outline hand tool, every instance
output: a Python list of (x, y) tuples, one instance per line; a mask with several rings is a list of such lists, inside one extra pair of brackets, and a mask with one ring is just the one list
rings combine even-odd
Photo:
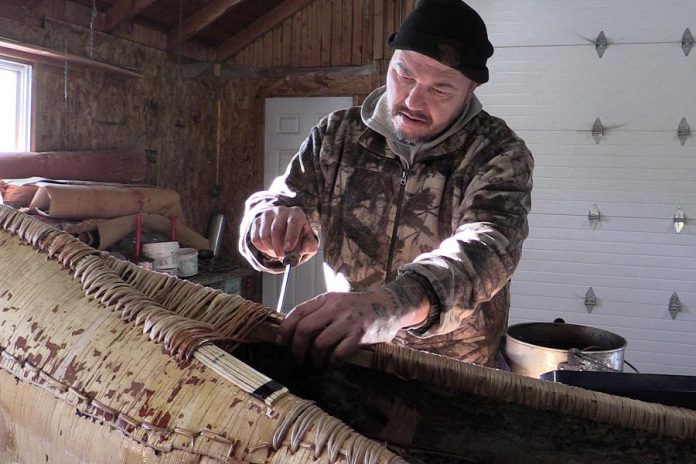
[(276, 309), (278, 313), (282, 312), (286, 292), (287, 288), (287, 284), (289, 279), (290, 269), (296, 266), (299, 262), (300, 254), (298, 248), (293, 250), (286, 253), (282, 263), (285, 267), (278, 300)]

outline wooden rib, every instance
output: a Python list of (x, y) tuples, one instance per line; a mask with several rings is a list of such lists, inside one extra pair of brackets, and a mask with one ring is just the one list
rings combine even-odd
[(116, 0), (116, 2), (107, 10), (104, 25), (104, 31), (107, 32), (112, 30), (121, 23), (129, 21), (141, 12), (156, 2), (158, 0)]
[(224, 15), (232, 9), (246, 0), (212, 0), (190, 16), (179, 26), (178, 24), (171, 28), (168, 34), (167, 41), (166, 50), (171, 51), (175, 49), (180, 43), (189, 39)]
[(255, 21), (238, 33), (221, 44), (216, 51), (217, 57), (217, 61), (225, 61), (285, 20), (299, 11), (313, 0), (286, 0)]
[(351, 63), (351, 45), (354, 39), (351, 35), (353, 27), (353, 7), (352, 3), (357, 0), (348, 1), (350, 0), (344, 0), (341, 16), (341, 60), (339, 64), (346, 65)]
[[(273, 380), (262, 374), (218, 347), (211, 345), (199, 347), (194, 354), (194, 357), (222, 377), (248, 393), (252, 393), (267, 383)], [(268, 396), (264, 401), (268, 406), (273, 406), (276, 401), (289, 393), (288, 389), (284, 387)]]

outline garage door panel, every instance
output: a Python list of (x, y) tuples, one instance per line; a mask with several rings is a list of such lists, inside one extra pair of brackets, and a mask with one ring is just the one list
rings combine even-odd
[[(535, 309), (535, 305), (529, 305), (523, 308), (518, 305), (518, 299), (526, 295), (541, 301), (545, 298), (569, 298), (577, 302), (579, 309), (584, 310), (584, 298), (588, 289), (591, 285), (595, 293), (602, 300), (598, 303), (607, 308), (614, 303), (628, 303), (633, 305), (644, 304), (654, 307), (655, 311), (649, 310), (649, 314), (655, 315), (655, 320), (666, 320), (671, 317), (668, 312), (668, 304), (673, 291), (658, 291), (642, 289), (630, 289), (616, 288), (600, 285), (592, 285), (586, 282), (568, 283), (545, 283), (527, 281), (520, 279), (516, 276), (512, 281), (512, 287), (513, 293), (512, 297), (513, 307), (511, 314), (516, 317), (526, 317), (527, 313), (522, 310)], [(695, 296), (679, 292), (680, 298), (686, 307), (686, 311), (678, 315), (679, 321), (690, 320), (696, 312), (696, 306), (693, 302)], [(633, 314), (633, 309), (622, 315), (630, 318)], [(582, 302), (582, 308), (578, 304)]]
[[(534, 229), (542, 227), (559, 230), (580, 229), (588, 230), (592, 227), (589, 226), (587, 214), (582, 215), (576, 207), (572, 210), (566, 209), (558, 209), (551, 206), (544, 208), (542, 212), (530, 214), (528, 219), (530, 227)], [(658, 218), (617, 218), (613, 216), (609, 216), (605, 213), (602, 219), (602, 230), (622, 231), (631, 233), (639, 228), (643, 233), (658, 234), (674, 233), (673, 222), (672, 218), (668, 217)], [(681, 236), (696, 236), (696, 232), (691, 227), (682, 231)], [(602, 204), (602, 212), (604, 213), (606, 207)], [(586, 202), (579, 207), (588, 206)]]
[[(525, 140), (536, 161), (529, 234), (518, 271), (513, 277), (511, 319), (552, 320), (559, 312), (588, 325), (626, 330), (636, 343), (631, 360), (664, 372), (696, 370), (696, 350), (687, 335), (696, 333), (696, 222), (696, 137), (690, 136), (682, 146), (676, 131), (683, 116), (696, 129), (696, 55), (683, 56), (680, 37), (688, 25), (696, 33), (696, 10), (693, 1), (634, 1), (472, 0), (471, 4), (483, 15), (496, 50), (490, 62), (491, 81), (476, 91), (487, 111), (502, 118)], [(592, 41), (602, 29), (611, 43), (602, 58), (598, 57)], [(668, 310), (669, 299), (676, 290), (685, 310), (673, 321)], [(588, 315), (584, 303), (585, 292), (592, 285), (599, 300), (594, 312)], [(674, 231), (674, 211), (680, 205), (688, 221), (680, 235)], [(586, 216), (595, 203), (602, 216), (594, 230)], [(593, 136), (592, 126), (598, 117), (606, 128), (598, 144)]]
[(571, 251), (597, 253), (602, 253), (613, 256), (617, 259), (626, 260), (632, 256), (637, 255), (642, 258), (659, 257), (676, 257), (681, 258), (694, 259), (693, 253), (686, 253), (680, 248), (668, 245), (650, 244), (648, 245), (639, 243), (586, 241), (561, 239), (552, 237), (540, 238), (530, 237), (525, 241), (524, 245), (523, 260), (525, 251), (535, 249), (539, 250), (560, 251)]
[[(653, 279), (657, 273), (662, 277), (658, 280), (664, 280), (668, 282), (675, 282), (691, 283), (696, 282), (696, 270), (676, 269), (661, 269), (654, 266), (637, 266), (624, 263), (618, 264), (592, 263), (572, 263), (564, 261), (552, 261), (534, 260), (527, 257), (518, 267), (518, 272), (546, 272), (567, 275), (574, 277), (581, 277), (587, 275), (593, 275), (597, 277), (607, 276), (634, 279)], [(690, 287), (696, 295), (696, 284)]]
[[(693, 243), (693, 235), (677, 234), (666, 234), (639, 232), (630, 232), (606, 230), (600, 229), (601, 223), (596, 230), (592, 230), (588, 223), (587, 230), (541, 228), (533, 230), (525, 243), (525, 249), (528, 245), (533, 248), (541, 249), (549, 247), (547, 240), (563, 240), (566, 249), (574, 250), (584, 242), (591, 242), (592, 246), (609, 243), (617, 247), (615, 252), (622, 255), (624, 247), (631, 248), (633, 252), (645, 255), (663, 255), (696, 258), (696, 247)], [(612, 248), (608, 248), (608, 252), (613, 253)]]
[[(616, 192), (595, 190), (595, 191), (574, 190), (564, 189), (562, 190), (535, 186), (532, 193), (533, 203), (533, 210), (537, 210), (537, 203), (545, 202), (550, 200), (557, 201), (569, 201), (584, 202), (587, 206), (595, 203), (599, 204), (613, 202), (617, 201), (617, 196)], [(687, 210), (696, 211), (696, 199), (690, 196), (685, 195), (681, 192), (633, 192), (625, 191), (621, 193), (621, 199), (627, 203), (642, 204), (658, 204), (664, 207), (675, 205), (681, 206), (685, 213)], [(636, 214), (641, 214), (640, 208), (636, 208)]]
[[(579, 154), (583, 156), (620, 156), (651, 157), (657, 164), (661, 158), (676, 157), (686, 162), (692, 161), (693, 145), (696, 141), (693, 137), (687, 139), (684, 146), (680, 144), (676, 130), (682, 116), (674, 114), (674, 127), (670, 130), (655, 132), (640, 131), (630, 132), (611, 129), (607, 129), (598, 144), (592, 136), (592, 125), (595, 118), (590, 121), (585, 121), (583, 127), (571, 130), (523, 129), (511, 126), (518, 135), (524, 139), (527, 145), (535, 154), (566, 155)], [(503, 113), (497, 113), (496, 116), (505, 117)]]
[[(571, 0), (519, 0), (511, 1), (469, 0), (468, 3), (486, 20), (490, 38), (496, 47), (514, 46), (582, 44), (586, 38), (595, 39), (600, 30), (604, 30), (608, 39), (614, 42), (673, 42), (679, 40), (686, 26), (696, 24), (696, 14), (691, 0), (673, 0), (662, 2), (653, 1), (613, 0), (609, 2), (597, 0), (588, 0), (580, 2)], [(658, 20), (661, 27), (655, 27)]]
[(662, 277), (644, 278), (615, 276), (604, 272), (600, 275), (594, 274), (590, 275), (584, 274), (547, 272), (525, 269), (526, 264), (518, 267), (515, 275), (517, 282), (544, 282), (550, 284), (572, 284), (580, 282), (587, 286), (598, 287), (603, 285), (609, 287), (619, 288), (628, 291), (640, 289), (647, 289), (658, 292), (669, 292), (667, 299), (673, 291), (685, 295), (691, 291), (692, 296), (696, 296), (693, 281), (667, 279)]
[[(672, 339), (673, 334), (691, 344), (696, 344), (696, 338), (690, 330), (696, 330), (696, 319), (690, 318), (688, 314), (684, 313), (677, 315), (677, 319), (672, 319), (667, 306), (668, 299), (650, 302), (642, 301), (629, 302), (613, 300), (611, 292), (607, 289), (599, 287), (593, 287), (597, 297), (597, 304), (589, 313), (584, 303), (585, 291), (579, 292), (573, 295), (569, 294), (559, 297), (518, 294), (513, 296), (516, 307), (532, 311), (543, 311), (547, 321), (552, 321), (557, 317), (562, 317), (568, 322), (593, 325), (600, 323), (607, 327), (648, 330), (660, 335), (652, 338), (660, 340), (667, 340)], [(524, 316), (517, 314), (515, 318), (530, 317), (525, 311)], [(670, 333), (659, 333), (663, 329), (669, 329)]]
[[(675, 156), (669, 156), (661, 150), (658, 157), (655, 150), (650, 150), (642, 156), (638, 155), (636, 150), (631, 150), (622, 156), (615, 153), (591, 154), (586, 150), (578, 149), (577, 152), (571, 153), (570, 146), (565, 145), (552, 148), (541, 146), (535, 146), (534, 157), (537, 162), (541, 164), (539, 168), (549, 172), (553, 169), (564, 168), (567, 172), (568, 168), (578, 169), (588, 169), (599, 170), (599, 174), (603, 175), (615, 169), (628, 170), (634, 170), (645, 179), (646, 169), (650, 175), (654, 169), (669, 170), (689, 170), (692, 177), (696, 171), (696, 155), (684, 153), (683, 157)], [(684, 150), (675, 147), (675, 154)]]
[[(589, 130), (598, 116), (610, 132), (646, 131), (651, 133), (675, 131), (682, 117), (696, 122), (696, 93), (681, 90), (696, 85), (696, 76), (692, 61), (685, 57), (677, 45), (647, 45), (617, 46), (612, 56), (599, 59), (593, 48), (568, 47), (520, 48), (498, 51), (490, 64), (491, 81), (476, 91), (485, 109), (493, 114), (505, 114), (506, 121), (514, 130)], [(645, 75), (663, 76), (666, 68), (670, 70), (669, 85), (660, 85), (657, 92), (655, 78), (646, 80)], [(671, 108), (669, 112), (653, 111), (662, 107)]]
[(696, 271), (696, 259), (676, 257), (650, 256), (641, 256), (632, 254), (630, 260), (618, 259), (613, 254), (594, 252), (564, 251), (541, 249), (531, 249), (525, 246), (523, 251), (524, 257), (524, 262), (530, 262), (543, 261), (564, 263), (568, 265), (572, 265), (576, 263), (587, 263), (601, 265), (613, 265), (620, 261), (623, 265), (637, 266), (647, 268), (653, 268), (660, 272), (664, 269), (677, 270), (685, 270)]

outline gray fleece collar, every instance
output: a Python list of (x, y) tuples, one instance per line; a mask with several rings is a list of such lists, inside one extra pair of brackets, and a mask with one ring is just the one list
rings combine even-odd
[(397, 139), (393, 125), (389, 116), (386, 94), (386, 86), (382, 86), (368, 95), (361, 108), (361, 119), (366, 126), (383, 136), (384, 136), (391, 150), (409, 163), (412, 163), (417, 153), (435, 147), (457, 132), (463, 127), (482, 110), (482, 105), (474, 94), (458, 119), (447, 129), (435, 138), (420, 144), (410, 144)]

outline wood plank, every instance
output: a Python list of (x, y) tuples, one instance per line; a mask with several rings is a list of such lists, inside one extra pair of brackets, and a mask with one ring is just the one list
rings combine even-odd
[(384, 12), (385, 6), (384, 4), (385, 0), (374, 0), (373, 41), (373, 60), (379, 60), (384, 58)]
[[(393, 33), (396, 32), (395, 16), (396, 12), (396, 4), (397, 0), (386, 0), (385, 23), (385, 27), (384, 34), (382, 38), (382, 43), (386, 43), (387, 38)], [(390, 59), (393, 52), (390, 48), (385, 46), (384, 59)]]
[(332, 0), (331, 35), (331, 65), (341, 65), (341, 42), (342, 38), (341, 34), (342, 20), (342, 10), (343, 0)]
[(269, 67), (273, 66), (273, 31), (270, 31), (263, 36), (263, 60), (262, 67)]
[[(372, 65), (352, 66), (303, 67), (292, 66), (288, 67), (284, 66), (267, 68), (262, 68), (246, 65), (222, 65), (221, 70), (221, 79), (230, 79), (256, 77), (261, 78), (283, 76), (312, 76), (319, 75), (342, 76), (370, 76), (374, 73)], [(246, 50), (238, 54), (239, 57), (246, 56)]]
[(217, 60), (221, 62), (225, 61), (252, 42), (299, 11), (313, 0), (287, 0), (282, 2), (277, 6), (242, 30), (221, 44), (217, 50)]
[(130, 20), (144, 10), (156, 2), (158, 0), (116, 0), (111, 7), (107, 10), (104, 25), (104, 31), (108, 32), (112, 30), (121, 23), (126, 22)]
[(282, 62), (282, 45), (283, 29), (281, 24), (273, 29), (273, 57), (272, 62), (274, 67), (281, 66)]
[(353, 20), (352, 26), (352, 38), (351, 45), (352, 43), (351, 64), (356, 65), (361, 64), (362, 60), (363, 32), (363, 25), (362, 21), (363, 15), (363, 0), (353, 0), (353, 12), (352, 16)]
[(103, 71), (114, 74), (130, 77), (142, 77), (140, 73), (126, 68), (76, 55), (60, 52), (37, 46), (23, 44), (7, 39), (0, 38), (0, 55), (15, 58), (32, 62), (40, 62), (59, 66), (63, 66), (65, 62), (82, 67), (97, 69)]
[(292, 47), (291, 66), (300, 66), (301, 61), (302, 49), (302, 17), (301, 12), (297, 12), (292, 19)]
[(326, 66), (331, 64), (331, 39), (332, 19), (331, 21), (332, 13), (332, 4), (331, 0), (320, 0), (321, 13), (320, 13), (322, 25), (320, 35), (321, 35), (320, 42), (320, 65)]
[(311, 55), (310, 66), (320, 66), (321, 42), (322, 21), (321, 14), (321, 2), (318, 0), (312, 2), (312, 12), (311, 39), (312, 51)]
[(194, 13), (185, 20), (181, 26), (177, 25), (170, 29), (167, 38), (166, 50), (170, 51), (176, 48), (182, 42), (187, 40), (201, 31), (234, 8), (246, 0), (212, 0)]
[(305, 67), (309, 66), (312, 49), (312, 41), (310, 38), (311, 28), (310, 30), (311, 20), (311, 11), (312, 13), (311, 5), (310, 5), (301, 10), (301, 43), (300, 66)]
[(282, 44), (281, 65), (289, 67), (292, 63), (292, 18), (287, 18), (282, 24)]
[(362, 54), (361, 63), (367, 63), (371, 62), (373, 49), (372, 43), (373, 37), (373, 0), (362, 0), (363, 5), (362, 20)]
[(352, 4), (354, 0), (344, 0), (343, 2), (341, 22), (341, 54), (340, 65), (346, 65), (351, 63), (351, 45), (353, 40), (352, 35), (352, 30), (353, 16), (352, 18), (353, 8)]

